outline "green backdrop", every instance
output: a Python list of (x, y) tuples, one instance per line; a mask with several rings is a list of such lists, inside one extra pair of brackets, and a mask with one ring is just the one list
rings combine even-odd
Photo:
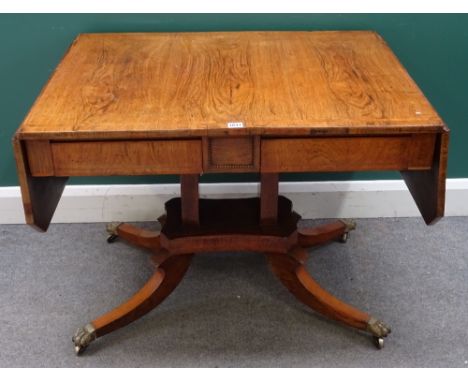
[[(0, 106), (1, 115), (0, 136), (0, 186), (18, 185), (11, 145), (11, 138), (49, 76), (76, 35), (85, 32), (177, 31), (256, 30), (306, 30), (371, 29), (380, 32), (445, 121), (451, 130), (451, 137), (448, 176), (452, 178), (468, 177), (468, 49), (468, 15), (448, 14), (433, 15), (393, 14), (155, 14), (49, 14), (20, 15), (0, 14)], [(327, 174), (290, 174), (283, 176), (283, 180), (396, 179), (399, 175), (393, 172), (373, 172), (369, 173)], [(126, 183), (145, 183), (178, 181), (176, 177), (128, 177), (82, 178), (71, 179), (71, 183), (79, 184)], [(202, 181), (241, 181), (256, 180), (256, 175), (204, 175)]]

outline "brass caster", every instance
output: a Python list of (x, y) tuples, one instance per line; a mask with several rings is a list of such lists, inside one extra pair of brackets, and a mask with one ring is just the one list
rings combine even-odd
[(107, 239), (107, 242), (110, 243), (111, 243), (115, 242), (118, 237), (118, 235), (112, 235), (114, 234), (110, 235), (109, 235)]
[(117, 228), (123, 223), (119, 222), (111, 222), (106, 225), (106, 230), (109, 234), (107, 241), (109, 243), (113, 243), (118, 237), (118, 233)]
[(339, 220), (346, 225), (345, 230), (341, 237), (339, 238), (339, 242), (344, 243), (346, 243), (349, 237), (349, 232), (355, 229), (356, 229), (356, 224), (354, 221), (350, 220), (341, 219)]
[(84, 351), (87, 348), (80, 345), (75, 345), (74, 350), (75, 350), (75, 354), (77, 355), (81, 355)]
[(346, 243), (349, 237), (349, 232), (344, 232), (340, 238), (339, 237), (339, 242), (342, 243)]
[(367, 331), (373, 335), (373, 340), (376, 348), (380, 350), (384, 347), (384, 339), (387, 335), (391, 333), (391, 328), (387, 325), (381, 321), (371, 317), (368, 322), (367, 327)]
[(381, 350), (382, 348), (383, 350), (384, 344), (384, 338), (380, 337), (374, 337), (373, 340), (374, 338), (374, 343), (377, 349)]
[(92, 324), (88, 324), (83, 327), (78, 329), (75, 334), (72, 338), (72, 342), (74, 343), (74, 348), (76, 355), (82, 354), (89, 344), (96, 339), (96, 334), (95, 329)]
[(384, 339), (387, 335), (391, 333), (391, 328), (387, 325), (381, 321), (371, 317), (368, 322), (367, 327), (367, 331), (373, 335), (374, 343), (378, 350), (384, 348)]

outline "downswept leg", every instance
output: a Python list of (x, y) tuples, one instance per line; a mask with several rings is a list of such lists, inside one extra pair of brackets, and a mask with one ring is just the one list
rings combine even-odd
[(373, 335), (379, 348), (383, 347), (383, 338), (387, 336), (392, 330), (382, 322), (359, 310), (341, 301), (322, 288), (308, 273), (304, 266), (308, 254), (304, 248), (296, 247), (288, 255), (280, 254), (267, 254), (268, 261), (273, 272), (286, 287), (296, 298), (316, 311), (327, 317), (341, 322), (354, 328), (367, 331)]
[(176, 287), (180, 282), (187, 270), (191, 262), (192, 254), (186, 254), (182, 255), (168, 255), (160, 264), (146, 284), (132, 297), (124, 303), (113, 310), (94, 320), (78, 330), (72, 339), (77, 354), (82, 353), (87, 346), (97, 338), (116, 330), (134, 321), (147, 313), (153, 309), (165, 299)]

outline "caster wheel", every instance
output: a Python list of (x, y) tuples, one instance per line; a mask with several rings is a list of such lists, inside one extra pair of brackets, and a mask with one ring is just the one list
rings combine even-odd
[(384, 338), (380, 337), (374, 337), (374, 343), (377, 349), (381, 350), (382, 348), (383, 350), (384, 344)]
[(340, 238), (339, 237), (339, 242), (344, 243), (346, 243), (349, 237), (349, 232), (345, 232), (345, 234), (344, 232)]
[(109, 235), (107, 239), (107, 242), (110, 243), (114, 243), (118, 236), (118, 227), (123, 223), (119, 222), (111, 222), (113, 223), (108, 223), (106, 226), (106, 230)]
[(81, 355), (84, 351), (86, 348), (87, 347), (79, 346), (75, 346), (74, 348), (76, 356), (77, 355)]
[(112, 243), (116, 241), (118, 237), (118, 235), (112, 234), (108, 236), (107, 241), (108, 243)]

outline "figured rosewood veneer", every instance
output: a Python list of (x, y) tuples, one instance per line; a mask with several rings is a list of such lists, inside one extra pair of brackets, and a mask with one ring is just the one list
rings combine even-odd
[[(148, 232), (124, 223), (111, 227), (111, 241), (118, 237), (150, 250), (157, 269), (146, 285), (127, 302), (80, 329), (72, 339), (79, 353), (94, 339), (125, 325), (151, 310), (173, 291), (189, 266), (193, 253), (201, 251), (248, 250), (264, 252), (273, 272), (298, 299), (322, 314), (372, 334), (381, 343), (390, 330), (384, 323), (340, 301), (320, 287), (305, 270), (306, 248), (338, 238), (345, 239), (354, 225), (340, 221), (311, 229), (297, 228), (298, 216), (287, 199), (278, 196), (279, 174), (289, 172), (325, 172), (387, 170), (400, 171), (426, 223), (431, 225), (444, 215), (445, 191), (449, 130), (382, 38), (372, 31), (332, 31), (328, 32), (256, 32), (84, 34), (78, 36), (54, 72), (15, 135), (13, 144), (27, 223), (41, 230), (48, 228), (69, 176), (181, 174), (181, 196), (166, 203), (167, 217), (162, 219), (162, 233)], [(200, 173), (251, 172), (260, 173), (261, 183), (260, 198), (241, 200), (199, 200), (198, 182)]]
[(318, 169), (315, 171), (350, 171), (381, 170), (429, 170), (432, 166), (436, 135), (431, 133), (414, 135), (372, 136), (314, 138), (282, 138), (278, 139), (272, 138), (263, 139), (261, 148), (262, 158), (262, 171), (269, 172), (304, 172), (311, 168)]

